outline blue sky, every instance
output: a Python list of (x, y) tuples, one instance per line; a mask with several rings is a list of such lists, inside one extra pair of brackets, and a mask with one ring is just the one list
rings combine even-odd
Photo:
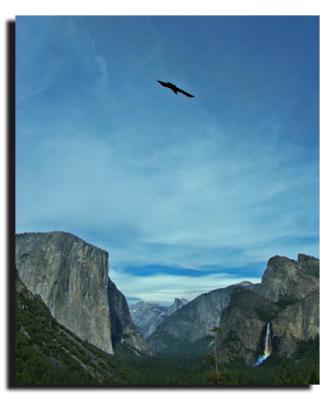
[[(193, 298), (200, 293), (243, 280), (259, 281), (269, 258), (278, 253), (295, 259), (298, 252), (319, 256), (319, 22), (317, 17), (17, 17), (16, 100), (16, 232), (61, 230), (68, 231), (110, 252), (110, 277), (127, 296), (166, 303), (177, 297)], [(157, 79), (171, 81), (195, 95), (194, 100), (174, 94), (158, 85)]]

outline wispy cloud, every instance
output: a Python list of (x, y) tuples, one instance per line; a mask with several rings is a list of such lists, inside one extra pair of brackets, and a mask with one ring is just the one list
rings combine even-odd
[[(152, 302), (158, 302), (162, 304), (169, 304), (176, 298), (186, 297), (188, 300), (192, 300), (199, 295), (206, 292), (241, 282), (241, 278), (232, 276), (228, 274), (215, 274), (199, 277), (189, 277), (163, 274), (147, 277), (140, 277), (129, 274), (113, 272), (109, 275), (113, 281), (117, 283), (118, 288), (124, 293), (131, 297), (138, 297), (145, 301)], [(253, 283), (258, 283), (261, 279), (253, 277), (245, 279)]]
[[(76, 79), (82, 79), (86, 81), (87, 87), (95, 90), (97, 94), (108, 87), (109, 81), (108, 67), (105, 59), (98, 51), (94, 41), (85, 28), (82, 20), (74, 17), (32, 17), (30, 20), (24, 17), (18, 17), (17, 42), (20, 49), (16, 70), (17, 88), (17, 107), (23, 105), (33, 97), (40, 95), (56, 87), (64, 89), (64, 98), (71, 94), (66, 90), (70, 88), (67, 84)], [(73, 73), (77, 71), (78, 75), (74, 78)], [(29, 45), (33, 39), (34, 46)], [(49, 95), (54, 97), (54, 92)], [(54, 36), (57, 31), (57, 37)]]
[[(111, 266), (160, 263), (195, 268), (203, 265), (222, 264), (231, 266), (265, 260), (274, 254), (280, 253), (294, 257), (298, 251), (316, 252), (315, 243), (302, 242), (304, 237), (315, 235), (317, 224), (317, 166), (313, 164), (292, 165), (292, 154), (288, 152), (274, 154), (275, 144), (261, 147), (262, 154), (255, 148), (230, 143), (234, 138), (223, 139), (225, 146), (219, 147), (221, 133), (217, 131), (218, 141), (200, 139), (191, 151), (185, 151), (186, 143), (161, 149), (161, 154), (146, 158), (140, 153), (134, 154), (132, 146), (107, 140), (101, 140), (69, 134), (39, 142), (35, 156), (36, 167), (40, 172), (34, 171), (34, 186), (28, 190), (32, 178), (24, 174), (24, 179), (18, 182), (19, 202), (18, 213), (20, 224), (36, 222), (40, 225), (51, 220), (51, 226), (72, 229), (74, 225), (83, 231), (98, 227), (105, 235), (102, 245), (111, 251)], [(39, 170), (39, 157), (47, 149), (51, 150), (46, 170)], [(43, 198), (42, 205), (37, 199)], [(36, 210), (31, 208), (35, 202)]]

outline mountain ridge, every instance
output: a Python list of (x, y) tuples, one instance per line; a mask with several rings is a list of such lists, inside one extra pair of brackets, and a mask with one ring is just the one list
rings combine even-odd
[(218, 324), (221, 310), (229, 304), (231, 295), (235, 287), (242, 285), (248, 286), (253, 284), (249, 282), (245, 281), (238, 284), (213, 290), (209, 292), (201, 294), (174, 313), (166, 318), (157, 328), (157, 329), (148, 339), (149, 343), (155, 351), (164, 353), (169, 352), (184, 352), (188, 353), (195, 343), (205, 338), (210, 334), (212, 328)]

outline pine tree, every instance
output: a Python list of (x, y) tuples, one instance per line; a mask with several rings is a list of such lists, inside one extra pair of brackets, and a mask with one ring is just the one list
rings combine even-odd
[(211, 340), (210, 344), (214, 344), (213, 349), (214, 371), (212, 371), (208, 374), (208, 378), (210, 382), (218, 384), (223, 383), (222, 381), (225, 380), (222, 373), (220, 373), (219, 368), (218, 346), (218, 333), (224, 332), (222, 328), (218, 326), (215, 326), (215, 327), (211, 329), (212, 334), (208, 336)]

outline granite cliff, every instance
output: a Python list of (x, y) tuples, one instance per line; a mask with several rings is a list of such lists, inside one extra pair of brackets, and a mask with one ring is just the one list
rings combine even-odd
[(286, 257), (276, 256), (269, 259), (266, 270), (263, 275), (261, 284), (257, 288), (259, 293), (275, 302), (293, 302), (302, 299), (313, 290), (318, 290), (319, 286), (319, 268), (318, 259), (300, 254), (298, 256), (298, 260), (292, 260)]
[(29, 291), (40, 296), (56, 320), (80, 338), (87, 341), (108, 353), (113, 354), (115, 345), (124, 342), (139, 351), (146, 351), (146, 345), (144, 340), (133, 325), (125, 298), (108, 276), (108, 253), (94, 246), (71, 234), (63, 232), (50, 232), (48, 233), (28, 233), (16, 235), (16, 267), (20, 278)]
[(221, 361), (228, 362), (242, 357), (247, 363), (252, 363), (261, 352), (267, 323), (271, 323), (271, 337), (274, 351), (284, 356), (290, 356), (295, 352), (298, 341), (305, 341), (315, 338), (319, 333), (319, 260), (313, 257), (300, 254), (297, 261), (285, 257), (275, 256), (269, 260), (260, 284), (244, 288), (239, 288), (232, 294), (229, 306), (223, 310), (221, 314), (220, 325), (222, 329), (218, 336), (218, 346), (220, 350), (219, 354)]

